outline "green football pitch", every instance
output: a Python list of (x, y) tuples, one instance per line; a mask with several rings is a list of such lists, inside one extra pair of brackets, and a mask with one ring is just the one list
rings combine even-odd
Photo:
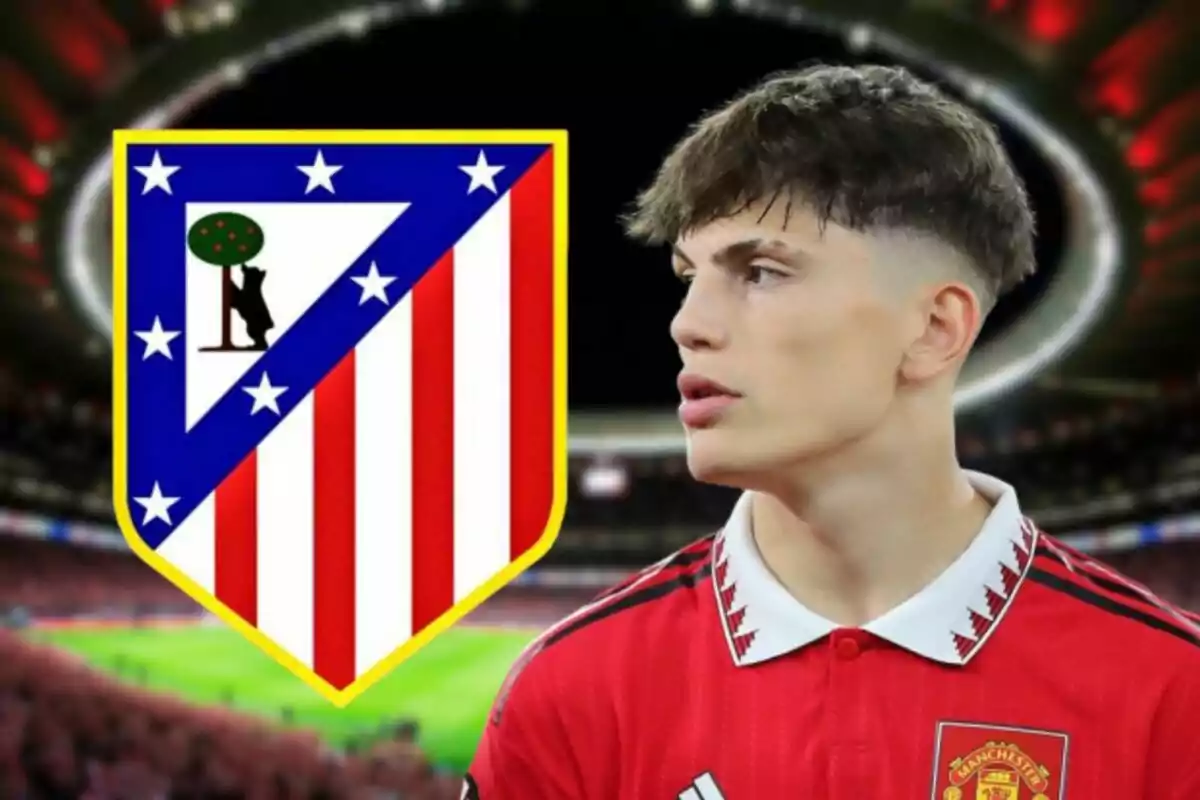
[(493, 700), (509, 668), (534, 632), (458, 627), (442, 635), (344, 708), (336, 708), (281, 666), (228, 628), (199, 626), (175, 628), (130, 628), (42, 631), (34, 636), (76, 653), (94, 665), (148, 689), (165, 691), (199, 703), (223, 705), (280, 720), (283, 708), (291, 708), (293, 725), (314, 728), (336, 745), (378, 731), (381, 727), (406, 718), (418, 722), (422, 747), (436, 765), (464, 771), (474, 751)]

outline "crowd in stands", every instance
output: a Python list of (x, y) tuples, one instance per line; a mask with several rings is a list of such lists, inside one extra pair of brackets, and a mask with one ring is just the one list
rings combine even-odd
[(464, 623), (479, 626), (542, 629), (553, 625), (595, 599), (603, 587), (582, 581), (578, 587), (536, 588), (513, 586), (502, 589), (467, 617)]
[[(372, 736), (368, 745), (348, 751), (331, 749), (310, 732), (288, 728), (225, 708), (194, 706), (172, 696), (151, 692), (103, 673), (16, 630), (33, 620), (197, 614), (198, 606), (127, 551), (106, 551), (66, 544), (0, 535), (0, 800), (458, 800), (462, 780), (433, 768), (417, 745), (412, 725), (394, 725), (386, 736)], [(15, 630), (4, 630), (6, 619)]]
[(281, 729), (259, 720), (217, 707), (191, 706), (180, 700), (123, 685), (61, 652), (0, 630), (0, 798), (7, 800), (456, 800), (462, 780), (433, 770), (411, 737), (400, 735), (360, 753), (344, 753), (326, 746), (311, 732)]
[(1128, 577), (1145, 585), (1161, 598), (1175, 605), (1196, 613), (1200, 613), (1200, 542), (1185, 541), (1098, 555), (1099, 559)]
[(0, 365), (0, 504), (13, 508), (25, 508), (76, 519), (112, 521), (111, 463), (111, 410), (91, 400), (68, 396), (55, 388), (31, 385)]
[(25, 614), (41, 617), (68, 616), (108, 616), (128, 619), (146, 615), (197, 614), (197, 605), (171, 584), (128, 552), (71, 546), (33, 539), (6, 537), (0, 546), (0, 608), (19, 609)]
[(960, 442), (960, 455), (965, 466), (998, 475), (1014, 485), (1026, 510), (1047, 529), (1065, 533), (1079, 528), (1152, 521), (1200, 508), (1200, 389), (1193, 388), (1134, 404), (1116, 404), (1092, 415), (1050, 417), (1037, 426), (1001, 429), (989, 438), (979, 435), (965, 436)]

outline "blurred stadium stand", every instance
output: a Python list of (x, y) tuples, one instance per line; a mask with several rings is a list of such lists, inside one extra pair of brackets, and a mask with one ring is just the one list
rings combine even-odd
[(405, 728), (357, 753), (333, 752), (313, 734), (280, 729), (268, 723), (219, 709), (190, 706), (165, 695), (147, 693), (105, 676), (57, 650), (32, 644), (0, 629), (0, 798), (59, 800), (151, 800), (169, 797), (238, 799), (299, 798), (457, 798), (460, 778), (433, 770)]
[[(653, 31), (643, 49), (661, 59), (666, 29), (715, 31), (728, 54), (739, 35), (751, 44), (744, 59), (721, 59), (720, 71), (698, 78), (700, 44), (654, 68), (641, 120), (649, 129), (667, 84), (683, 94), (711, 79), (724, 87), (690, 94), (708, 104), (754, 74), (730, 76), (730, 61), (758, 64), (793, 40), (795, 54), (896, 60), (943, 79), (998, 118), (1028, 173), (1045, 227), (1040, 278), (999, 309), (970, 377), (981, 386), (1024, 361), (1037, 376), (1017, 391), (965, 407), (960, 424), (962, 462), (1015, 483), (1028, 512), (1044, 527), (1127, 572), (1171, 600), (1200, 611), (1200, 272), (1200, 50), (1200, 10), (1187, 0), (871, 0), (658, 0), (600, 5), (542, 0), (420, 0), (370, 3), (331, 0), (7, 0), (0, 2), (0, 343), (0, 587), (0, 715), (0, 800), (284, 800), (430, 800), (459, 797), (458, 779), (428, 763), (416, 725), (386, 721), (335, 750), (279, 708), (278, 720), (239, 714), (229, 705), (197, 706), (144, 687), (146, 667), (133, 655), (98, 671), (35, 636), (46, 625), (113, 622), (148, 626), (204, 618), (203, 612), (130, 554), (113, 528), (108, 371), (111, 287), (107, 150), (114, 127), (194, 124), (190, 112), (254, 84), (263, 64), (274, 63), (273, 93), (289, 80), (288, 63), (309, 58), (301, 87), (335, 61), (349, 72), (350, 49), (378, 52), (350, 77), (376, 90), (371, 63), (407, 76), (426, 66), (420, 40), (399, 46), (365, 34), (443, 16), (458, 27), (420, 28), (430, 47), (462, 61), (443, 70), (475, 85), (497, 46), (537, 62), (538, 29), (583, 51), (582, 63), (556, 69), (576, 82), (603, 66), (598, 92), (615, 82), (632, 96), (639, 85), (616, 72), (638, 47), (613, 55), (611, 42)], [(613, 402), (593, 393), (662, 333), (671, 295), (629, 298), (622, 331), (611, 331), (612, 304), (586, 302), (611, 282), (611, 265), (634, 257), (573, 222), (572, 324), (617, 337), (572, 348), (572, 397), (589, 406), (573, 416), (568, 513), (561, 539), (544, 562), (471, 615), (472, 624), (542, 626), (574, 609), (602, 586), (711, 530), (724, 518), (734, 495), (689, 481), (670, 416), (628, 408), (668, 402)], [(632, 189), (580, 134), (572, 183), (594, 195), (630, 196)], [(571, 214), (608, 226), (617, 209), (599, 204)], [(1034, 360), (1037, 343), (1074, 337), (1069, 351)], [(631, 156), (632, 181), (658, 156), (660, 141), (648, 139), (644, 163)], [(657, 364), (646, 372), (668, 376), (673, 356), (663, 335)], [(422, 121), (367, 116), (379, 125), (430, 126)], [(494, 119), (469, 118), (463, 127), (496, 126)], [(241, 114), (259, 113), (268, 102), (238, 106)], [(635, 14), (655, 22), (625, 27)], [(455, 39), (473, 31), (477, 46)]]

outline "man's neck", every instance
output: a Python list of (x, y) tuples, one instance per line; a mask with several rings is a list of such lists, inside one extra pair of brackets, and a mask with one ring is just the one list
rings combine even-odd
[(766, 564), (788, 591), (809, 609), (843, 626), (861, 626), (885, 613), (926, 587), (970, 545), (990, 511), (990, 503), (974, 490), (956, 461), (952, 429), (917, 438), (908, 430), (862, 442), (851, 449), (802, 470), (792, 483), (753, 497), (752, 514), (753, 536)]

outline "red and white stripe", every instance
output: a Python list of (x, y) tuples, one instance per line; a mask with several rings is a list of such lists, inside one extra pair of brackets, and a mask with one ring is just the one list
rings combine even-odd
[(547, 152), (318, 386), (158, 548), (159, 554), (335, 688), (345, 688), (533, 545), (544, 532), (553, 498), (554, 235), (553, 156)]

